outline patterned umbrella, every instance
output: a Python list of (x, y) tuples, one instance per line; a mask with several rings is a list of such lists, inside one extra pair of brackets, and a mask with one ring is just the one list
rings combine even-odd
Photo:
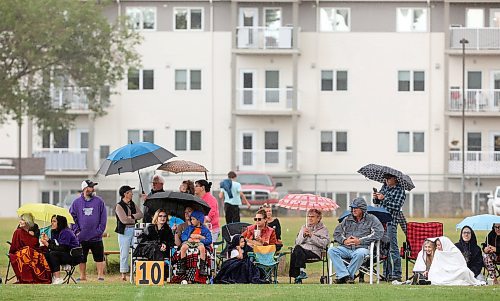
[(287, 209), (300, 210), (304, 210), (317, 209), (321, 211), (334, 211), (339, 207), (334, 200), (324, 197), (312, 194), (288, 194), (283, 198), (279, 200), (277, 206), (282, 207)]
[(415, 186), (409, 176), (397, 170), (390, 167), (374, 164), (369, 164), (364, 166), (357, 171), (361, 174), (367, 178), (381, 183), (385, 183), (384, 175), (389, 174), (394, 175), (397, 179), (399, 184), (401, 184), (404, 189), (408, 191), (412, 190)]
[(187, 172), (204, 172), (205, 174), (205, 178), (208, 179), (207, 176), (207, 172), (208, 170), (202, 165), (191, 161), (181, 160), (175, 160), (163, 164), (156, 169), (160, 170), (172, 172), (178, 174), (176, 173)]

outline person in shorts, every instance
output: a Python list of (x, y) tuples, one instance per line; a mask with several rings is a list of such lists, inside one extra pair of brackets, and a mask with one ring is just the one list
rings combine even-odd
[(102, 238), (104, 232), (106, 228), (107, 218), (106, 208), (104, 202), (100, 197), (96, 196), (94, 188), (97, 184), (89, 180), (86, 180), (81, 183), (82, 194), (78, 198), (74, 200), (69, 210), (74, 220), (72, 227), (73, 231), (79, 240), (83, 250), (83, 261), (79, 264), (80, 274), (79, 280), (83, 281), (87, 280), (86, 273), (86, 264), (89, 251), (91, 251), (94, 260), (96, 264), (98, 276), (98, 280), (103, 281), (105, 264), (104, 253), (104, 248)]

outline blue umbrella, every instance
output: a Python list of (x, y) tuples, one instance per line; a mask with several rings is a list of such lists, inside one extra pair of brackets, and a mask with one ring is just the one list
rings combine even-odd
[[(107, 175), (120, 174), (126, 172), (133, 172), (138, 171), (143, 168), (158, 164), (161, 164), (176, 156), (169, 151), (155, 144), (147, 142), (140, 142), (134, 143), (130, 143), (112, 152), (102, 164), (97, 173), (107, 176)], [(142, 191), (142, 182), (139, 173), (139, 178)]]
[[(368, 205), (370, 206), (367, 206), (367, 212), (374, 215), (378, 218), (381, 223), (386, 223), (391, 221), (392, 220), (392, 216), (391, 215), (385, 208), (372, 206)], [(338, 219), (339, 222), (343, 222), (341, 221), (346, 217), (351, 214), (351, 210), (347, 210), (342, 213), (342, 214)]]
[(481, 214), (483, 215), (479, 215), (467, 217), (458, 224), (456, 225), (456, 229), (460, 229), (464, 227), (464, 226), (468, 226), (472, 228), (474, 230), (491, 230), (494, 223), (500, 223), (500, 216), (493, 215), (487, 214)]

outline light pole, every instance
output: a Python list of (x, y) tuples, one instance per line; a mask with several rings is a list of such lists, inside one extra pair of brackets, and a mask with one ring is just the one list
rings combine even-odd
[(460, 206), (463, 213), (464, 207), (465, 183), (465, 98), (465, 45), (469, 43), (467, 39), (463, 38), (459, 41), (462, 45), (462, 117), (461, 115), (462, 121), (462, 128), (461, 151), (462, 165), (461, 180)]

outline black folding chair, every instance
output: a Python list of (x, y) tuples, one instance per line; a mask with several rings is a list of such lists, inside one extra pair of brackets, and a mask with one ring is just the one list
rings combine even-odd
[(216, 249), (220, 244), (222, 251), (217, 253), (217, 258), (219, 267), (225, 260), (229, 258), (228, 247), (232, 240), (234, 236), (242, 233), (247, 227), (251, 225), (251, 224), (243, 222), (236, 223), (232, 223), (224, 225), (221, 229), (222, 239), (221, 241), (215, 242), (213, 244)]
[(83, 256), (83, 250), (81, 246), (80, 246), (73, 248), (70, 250), (70, 254), (72, 258), (72, 260), (71, 264), (64, 265), (62, 270), (65, 272), (65, 276), (63, 278), (63, 283), (69, 284), (71, 280), (72, 282), (76, 284), (77, 283), (73, 276), (77, 266), (82, 262)]
[[(7, 272), (5, 278), (5, 284), (6, 284), (11, 280), (15, 278), (17, 278), (16, 277), (15, 273), (14, 275), (9, 277), (9, 273), (11, 269), (11, 264), (10, 259), (8, 251), (6, 255), (7, 257), (8, 263)], [(10, 241), (6, 241), (10, 248), (11, 243)]]

